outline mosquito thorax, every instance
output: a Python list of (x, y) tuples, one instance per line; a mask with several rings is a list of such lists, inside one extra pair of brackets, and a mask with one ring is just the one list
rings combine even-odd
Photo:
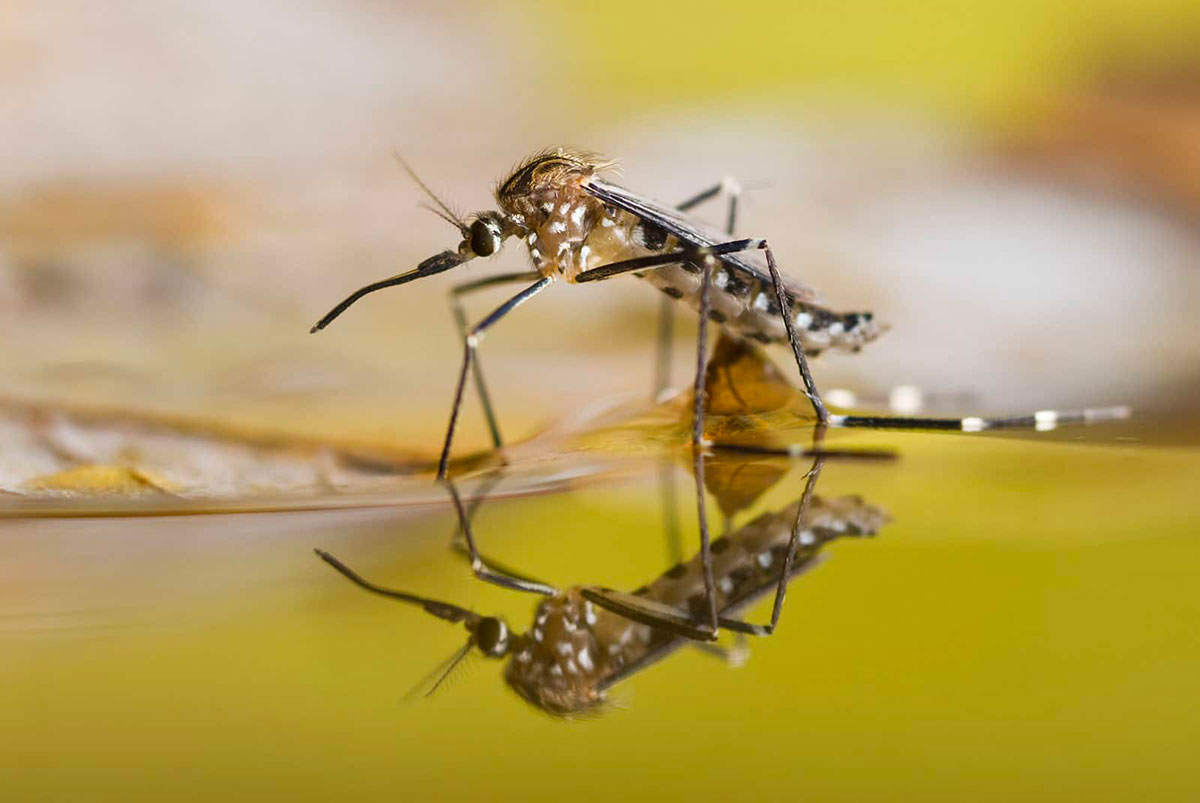
[[(596, 609), (574, 589), (542, 600), (537, 607), (532, 629), (514, 641), (509, 662), (505, 669), (505, 680), (521, 697), (543, 710), (557, 715), (572, 716), (594, 709), (604, 702), (604, 693), (597, 688), (597, 683), (613, 670), (607, 627), (602, 626), (603, 635), (594, 629), (603, 622), (611, 624), (617, 618)], [(616, 628), (623, 633), (631, 624), (620, 619)]]
[(482, 617), (474, 628), (474, 638), (479, 650), (489, 657), (503, 657), (509, 650), (510, 632), (506, 624), (501, 619), (494, 617)]

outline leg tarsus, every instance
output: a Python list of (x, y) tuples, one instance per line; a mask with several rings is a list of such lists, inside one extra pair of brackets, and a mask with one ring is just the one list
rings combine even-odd
[(823, 427), (829, 424), (830, 416), (820, 396), (795, 330), (788, 295), (785, 289), (773, 253), (765, 239), (758, 247), (765, 251), (768, 266), (783, 321), (793, 353), (803, 381), (805, 394), (809, 399), (817, 418), (818, 424)]

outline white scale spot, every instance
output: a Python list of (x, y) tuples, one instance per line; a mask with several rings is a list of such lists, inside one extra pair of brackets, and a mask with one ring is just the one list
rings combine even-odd
[(985, 428), (986, 423), (982, 418), (976, 417), (963, 418), (961, 425), (962, 431), (967, 432), (977, 432), (981, 431)]
[(580, 268), (586, 269), (591, 255), (591, 248), (587, 245), (582, 245), (578, 252), (578, 260)]
[(769, 569), (773, 562), (773, 557), (768, 549), (767, 550), (758, 554), (755, 559), (759, 566), (764, 569)]
[(537, 232), (530, 232), (526, 238), (527, 243), (533, 245), (537, 240)]
[(549, 672), (552, 675), (558, 677), (562, 677), (563, 673), (562, 666), (555, 664), (550, 667)]
[(564, 233), (567, 229), (567, 225), (565, 221), (557, 220), (549, 224), (548, 228), (549, 232), (558, 234), (559, 233)]
[(603, 217), (600, 224), (604, 227), (611, 227), (615, 225), (615, 221), (609, 217)]
[(814, 533), (810, 530), (804, 530), (798, 534), (798, 540), (801, 545), (809, 546), (816, 543), (816, 538)]
[(806, 328), (812, 324), (812, 315), (806, 312), (798, 312), (795, 316), (794, 322), (797, 327)]
[(754, 297), (753, 306), (755, 310), (765, 311), (769, 309), (770, 302), (770, 298), (766, 292), (760, 292)]
[(841, 321), (836, 321), (828, 327), (829, 334), (834, 336), (842, 334), (844, 331), (844, 325)]
[(727, 271), (723, 269), (716, 272), (713, 276), (713, 284), (720, 289), (724, 289), (728, 285), (730, 277)]
[(586, 208), (584, 205), (580, 204), (571, 212), (570, 217), (573, 222), (577, 225), (582, 225), (583, 219), (586, 212)]
[(717, 587), (722, 593), (727, 595), (732, 593), (734, 589), (734, 585), (732, 579), (727, 576), (721, 578), (717, 583)]
[(568, 660), (565, 666), (568, 673), (574, 675), (578, 674), (579, 670), (577, 665), (574, 660)]
[(584, 647), (578, 653), (577, 658), (579, 665), (586, 671), (592, 671), (594, 667), (588, 648)]
[(585, 602), (584, 610), (585, 612), (585, 621), (590, 626), (596, 624), (597, 620), (593, 605), (589, 602)]
[(560, 207), (559, 212), (563, 215), (567, 215), (571, 208), (570, 202), (564, 202)]
[(532, 632), (532, 635), (535, 641), (540, 642), (544, 639), (544, 635), (543, 631), (539, 628), (535, 627)]
[(547, 213), (552, 213), (554, 208), (553, 202), (548, 201), (542, 204), (542, 209)]
[(563, 641), (556, 644), (556, 649), (559, 654), (565, 656), (570, 655), (573, 651), (573, 645), (567, 641)]

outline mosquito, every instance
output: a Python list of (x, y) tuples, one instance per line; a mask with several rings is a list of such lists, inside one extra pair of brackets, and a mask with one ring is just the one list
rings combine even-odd
[[(368, 591), (412, 604), (445, 621), (465, 624), (468, 640), (433, 676), (431, 695), (463, 659), (476, 650), (488, 658), (508, 658), (503, 678), (518, 695), (540, 709), (559, 716), (578, 716), (601, 708), (611, 687), (689, 644), (712, 650), (712, 633), (696, 623), (704, 618), (709, 604), (703, 552), (666, 570), (662, 575), (631, 593), (598, 586), (578, 586), (561, 589), (505, 571), (521, 581), (520, 589), (538, 591), (546, 596), (535, 609), (533, 624), (525, 634), (516, 633), (499, 617), (483, 616), (455, 605), (380, 586), (363, 578), (328, 552), (315, 550), (320, 557), (347, 578)], [(840, 537), (873, 536), (889, 520), (886, 512), (853, 496), (824, 499), (813, 493), (820, 470), (820, 457), (809, 474), (801, 498), (781, 510), (766, 513), (711, 543), (719, 626), (738, 635), (771, 635), (778, 625), (787, 584), (802, 572), (818, 565), (824, 545)], [(753, 624), (736, 617), (741, 611), (773, 589), (776, 593), (769, 624)], [(727, 658), (738, 659), (741, 653), (724, 653)]]
[[(559, 147), (538, 152), (517, 166), (494, 190), (498, 210), (479, 211), (465, 218), (456, 213), (424, 184), (405, 162), (405, 168), (434, 204), (430, 210), (459, 230), (459, 245), (424, 260), (414, 270), (361, 287), (333, 308), (310, 329), (321, 331), (363, 296), (447, 271), (476, 258), (494, 256), (509, 237), (524, 240), (534, 269), (502, 274), (461, 284), (451, 290), (455, 315), (463, 341), (464, 352), (436, 473), (439, 481), (447, 477), (452, 444), (469, 375), (473, 374), (494, 449), (504, 446), (477, 352), (485, 334), (504, 317), (557, 282), (586, 284), (632, 273), (671, 298), (691, 306), (699, 315), (691, 443), (703, 447), (705, 367), (709, 321), (734, 337), (790, 347), (819, 429), (834, 426), (979, 430), (1007, 426), (1034, 426), (1122, 416), (1126, 411), (1115, 409), (1066, 414), (1050, 411), (1010, 419), (880, 417), (831, 414), (825, 406), (807, 362), (827, 349), (856, 352), (887, 329), (869, 312), (838, 312), (826, 305), (812, 288), (782, 274), (767, 239), (733, 237), (739, 191), (735, 181), (725, 180), (672, 208), (602, 178), (616, 163), (591, 152)], [(469, 294), (500, 285), (523, 283), (527, 286), (468, 328), (461, 300)], [(723, 232), (688, 214), (691, 209), (724, 193), (729, 196), (727, 227)], [(756, 251), (765, 256), (765, 269), (749, 258)]]

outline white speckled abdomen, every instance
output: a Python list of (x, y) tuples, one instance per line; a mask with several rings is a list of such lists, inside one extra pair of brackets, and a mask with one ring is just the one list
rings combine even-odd
[[(541, 601), (536, 611), (534, 625), (506, 668), (505, 679), (523, 698), (554, 713), (571, 713), (587, 709), (603, 699), (599, 684), (644, 657), (648, 651), (680, 638), (668, 631), (652, 628), (592, 604), (575, 588)], [(732, 614), (778, 583), (800, 500), (780, 511), (765, 514), (711, 544), (717, 610)], [(813, 562), (824, 543), (838, 537), (873, 534), (887, 521), (886, 513), (851, 496), (826, 500), (813, 496), (803, 521), (792, 571), (798, 572)], [(699, 622), (707, 615), (701, 556), (697, 555), (687, 562), (675, 565), (652, 583), (632, 593), (647, 600), (689, 613)]]
[[(580, 271), (619, 261), (682, 249), (676, 238), (662, 231), (650, 229), (637, 216), (618, 210), (601, 209), (580, 214), (580, 220), (592, 222), (585, 237), (570, 243), (560, 238), (553, 245), (561, 256), (555, 269), (570, 280)], [(773, 285), (748, 271), (723, 261), (712, 273), (709, 318), (734, 335), (767, 343), (787, 343), (787, 337)], [(806, 353), (816, 354), (828, 348), (856, 350), (883, 332), (870, 313), (837, 313), (792, 294), (789, 299), (799, 338)], [(680, 263), (633, 274), (699, 312), (702, 276), (701, 268), (691, 263)], [(556, 221), (555, 230), (570, 232), (570, 227)], [(539, 234), (536, 241), (546, 242), (547, 238)]]

